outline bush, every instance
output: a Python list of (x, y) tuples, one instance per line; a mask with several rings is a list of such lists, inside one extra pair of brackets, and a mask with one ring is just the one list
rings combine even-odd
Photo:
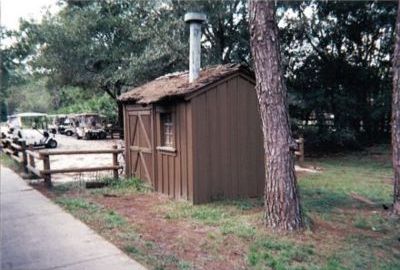
[(117, 118), (118, 110), (116, 102), (111, 97), (104, 93), (103, 95), (99, 96), (93, 96), (90, 98), (84, 98), (80, 101), (79, 95), (73, 102), (69, 103), (72, 105), (67, 105), (58, 109), (56, 113), (90, 113), (90, 112), (102, 114), (106, 116), (108, 122), (113, 123), (115, 122)]
[(358, 141), (354, 131), (348, 129), (340, 130), (331, 130), (319, 131), (317, 127), (305, 127), (302, 131), (305, 141), (305, 145), (306, 153), (315, 152), (313, 153), (331, 152), (337, 152), (345, 150), (357, 150), (361, 149), (361, 145)]

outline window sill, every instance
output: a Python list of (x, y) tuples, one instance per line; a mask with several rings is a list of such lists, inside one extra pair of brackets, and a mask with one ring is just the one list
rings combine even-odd
[(160, 152), (168, 154), (172, 154), (175, 155), (177, 151), (176, 152), (176, 148), (172, 147), (164, 146), (157, 146), (156, 149)]

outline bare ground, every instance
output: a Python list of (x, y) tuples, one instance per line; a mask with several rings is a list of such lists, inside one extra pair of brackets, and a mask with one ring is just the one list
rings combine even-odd
[[(112, 165), (112, 154), (92, 154), (90, 155), (63, 155), (51, 156), (50, 159), (51, 169), (74, 168), (88, 167), (107, 166)], [(56, 139), (58, 143), (57, 150), (82, 150), (105, 149), (111, 149), (114, 144), (121, 145), (121, 141), (116, 139), (112, 140), (111, 139), (103, 140), (79, 140), (73, 137), (57, 134)], [(58, 174), (52, 175), (52, 180), (55, 184), (74, 181), (84, 181), (97, 179), (112, 175), (112, 172), (89, 172), (87, 173), (78, 173)], [(42, 162), (37, 161), (36, 166), (40, 169), (44, 168)]]

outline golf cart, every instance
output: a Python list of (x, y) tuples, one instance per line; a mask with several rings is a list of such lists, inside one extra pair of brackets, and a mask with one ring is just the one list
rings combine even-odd
[(4, 134), (5, 136), (10, 138), (15, 141), (21, 140), (25, 140), (27, 144), (31, 144), (37, 147), (56, 148), (58, 144), (54, 137), (55, 137), (54, 133), (49, 132), (48, 125), (48, 114), (30, 112), (26, 113), (15, 114), (8, 117), (8, 128), (9, 126), (8, 134)]
[(52, 123), (50, 126), (50, 130), (54, 130), (60, 134), (64, 134), (68, 136), (71, 136), (75, 134), (75, 129), (73, 117), (75, 117), (71, 114), (72, 115), (65, 115), (61, 114), (59, 115), (51, 115), (50, 117), (52, 121)]
[(80, 114), (76, 114), (74, 120), (75, 120), (76, 134), (78, 139), (106, 139), (107, 135), (105, 128), (105, 119), (102, 115), (95, 113), (84, 113)]
[(48, 115), (49, 123), (49, 129), (53, 134), (57, 133), (60, 125), (64, 120), (63, 120), (65, 117), (65, 115), (57, 114), (53, 114), (55, 115)]
[(76, 134), (75, 119), (75, 115), (70, 114), (72, 115), (67, 115), (63, 122), (62, 123), (59, 128), (59, 132), (68, 136), (72, 136), (72, 135)]

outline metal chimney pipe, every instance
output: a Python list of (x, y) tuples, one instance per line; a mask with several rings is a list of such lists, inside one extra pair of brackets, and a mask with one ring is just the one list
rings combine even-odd
[(206, 20), (205, 14), (192, 12), (190, 12), (185, 14), (184, 19), (186, 23), (189, 23), (190, 27), (190, 43), (189, 66), (189, 81), (190, 83), (196, 80), (199, 76), (201, 64), (201, 26), (202, 22)]

